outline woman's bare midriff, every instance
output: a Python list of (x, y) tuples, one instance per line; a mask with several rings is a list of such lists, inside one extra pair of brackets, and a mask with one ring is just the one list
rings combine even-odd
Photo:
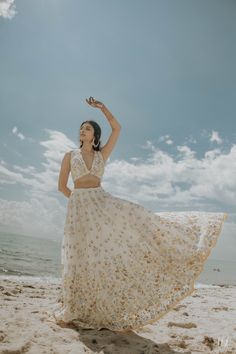
[(101, 186), (101, 182), (99, 178), (93, 175), (85, 175), (74, 181), (74, 188), (94, 188), (100, 186)]

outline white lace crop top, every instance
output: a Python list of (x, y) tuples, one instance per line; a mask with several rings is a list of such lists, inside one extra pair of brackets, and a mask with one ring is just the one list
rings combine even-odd
[(105, 165), (105, 163), (102, 155), (100, 151), (98, 151), (94, 150), (95, 155), (93, 160), (91, 169), (89, 170), (86, 165), (81, 152), (80, 148), (78, 148), (71, 151), (71, 157), (70, 161), (71, 167), (71, 174), (73, 181), (73, 182), (80, 177), (85, 176), (83, 175), (91, 174), (96, 176), (101, 179), (104, 173)]

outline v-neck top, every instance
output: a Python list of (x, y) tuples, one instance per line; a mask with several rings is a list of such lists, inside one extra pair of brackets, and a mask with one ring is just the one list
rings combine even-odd
[(71, 151), (71, 157), (70, 161), (71, 167), (71, 174), (73, 181), (73, 182), (77, 179), (85, 175), (89, 174), (94, 175), (101, 179), (104, 173), (105, 167), (105, 163), (102, 155), (100, 151), (98, 151), (94, 150), (94, 156), (91, 169), (89, 170), (86, 165), (82, 155), (81, 149), (79, 148), (78, 148)]

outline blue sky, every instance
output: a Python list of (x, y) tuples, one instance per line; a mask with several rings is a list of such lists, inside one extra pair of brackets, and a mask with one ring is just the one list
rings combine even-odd
[[(0, 196), (0, 230), (61, 240), (67, 200), (57, 189), (57, 182), (61, 161), (64, 153), (78, 146), (78, 131), (82, 120), (95, 119), (102, 127), (102, 144), (106, 142), (111, 130), (108, 122), (101, 112), (86, 103), (85, 98), (92, 96), (106, 104), (122, 126), (120, 137), (107, 163), (102, 185), (113, 194), (137, 202), (155, 211), (169, 211), (192, 210), (228, 212), (230, 217), (225, 224), (222, 235), (212, 256), (227, 259), (236, 257), (231, 245), (236, 246), (236, 125), (235, 121), (236, 103), (236, 42), (236, 2), (227, 0), (182, 0), (114, 1), (46, 0), (40, 1), (24, 0), (18, 1), (0, 0), (0, 34), (1, 52), (0, 79), (1, 133)], [(71, 178), (67, 186), (73, 188)]]

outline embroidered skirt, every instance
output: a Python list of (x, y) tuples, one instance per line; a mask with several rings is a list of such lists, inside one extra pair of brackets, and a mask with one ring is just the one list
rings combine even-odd
[(173, 212), (162, 212), (156, 213), (136, 203), (114, 196), (100, 186), (93, 188), (82, 188), (74, 189), (69, 197), (61, 253), (62, 274), (61, 295), (61, 300), (57, 302), (53, 312), (54, 321), (70, 323), (83, 327), (96, 329), (107, 328), (114, 331), (126, 331), (140, 328), (147, 324), (154, 323), (174, 307), (179, 302), (194, 291), (194, 282), (203, 270), (203, 265), (216, 243), (228, 214), (223, 212), (203, 212), (195, 211)]

